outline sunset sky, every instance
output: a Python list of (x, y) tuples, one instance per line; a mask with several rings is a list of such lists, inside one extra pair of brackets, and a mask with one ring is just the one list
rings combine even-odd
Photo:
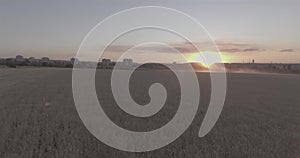
[[(204, 1), (188, 0), (151, 0), (147, 1), (137, 0), (111, 0), (107, 1), (95, 0), (86, 1), (82, 0), (65, 0), (61, 1), (31, 0), (0, 0), (0, 58), (13, 57), (20, 54), (26, 57), (34, 56), (38, 58), (45, 56), (55, 59), (68, 59), (76, 55), (77, 50), (81, 42), (87, 33), (98, 23), (105, 18), (119, 11), (134, 7), (150, 5), (155, 6), (162, 6), (176, 9), (186, 13), (193, 17), (207, 29), (215, 41), (221, 53), (224, 62), (248, 62), (254, 58), (257, 62), (300, 63), (300, 22), (299, 18), (300, 12), (300, 1), (294, 0), (281, 1), (241, 0), (208, 0)], [(150, 49), (147, 47), (138, 48), (138, 52), (143, 52), (137, 56), (136, 61), (143, 61), (144, 54), (150, 55), (153, 61), (164, 62), (168, 62), (177, 61), (170, 52), (160, 46), (152, 45)], [(173, 39), (165, 41), (166, 43), (179, 49), (192, 61), (194, 52), (180, 40)], [(114, 54), (119, 53), (117, 48), (130, 46), (130, 40), (119, 40), (105, 56), (114, 58)], [(157, 33), (154, 38), (166, 38), (166, 35)], [(147, 34), (136, 35), (135, 40), (152, 34)], [(124, 23), (129, 22), (124, 19)]]

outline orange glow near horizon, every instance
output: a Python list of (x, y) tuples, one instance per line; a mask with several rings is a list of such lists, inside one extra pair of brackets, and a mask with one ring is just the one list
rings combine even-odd
[[(207, 52), (203, 52), (199, 53), (200, 52), (197, 52), (193, 53), (188, 53), (190, 54), (186, 55), (186, 58), (188, 62), (196, 62), (208, 68), (209, 67), (213, 64), (215, 63), (209, 62), (208, 61), (206, 62), (203, 57), (204, 56), (205, 56), (209, 57), (212, 53)], [(228, 57), (221, 53), (219, 53), (220, 57), (221, 57), (221, 61), (222, 63), (229, 62), (229, 57)]]
[(207, 67), (207, 68), (211, 65), (207, 64), (206, 64), (201, 55), (201, 53), (197, 52), (195, 53), (191, 53), (187, 55), (186, 56), (187, 61), (190, 62), (196, 62), (202, 65), (203, 66)]

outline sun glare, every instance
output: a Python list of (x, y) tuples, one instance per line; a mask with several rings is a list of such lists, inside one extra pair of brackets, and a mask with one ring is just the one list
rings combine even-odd
[[(209, 59), (214, 59), (216, 58), (215, 53), (208, 52), (204, 52), (198, 53), (200, 52), (194, 52), (196, 53), (191, 53), (186, 56), (187, 61), (190, 62), (195, 62), (201, 64), (203, 66), (208, 68), (215, 63), (217, 63), (213, 61), (215, 60), (211, 60)], [(220, 53), (220, 55), (221, 61), (219, 61), (224, 63), (224, 59), (223, 61), (224, 57), (225, 59), (224, 55)], [(204, 58), (205, 56), (206, 58), (206, 59)]]

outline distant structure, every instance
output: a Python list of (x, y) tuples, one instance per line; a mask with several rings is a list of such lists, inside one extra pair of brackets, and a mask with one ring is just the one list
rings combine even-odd
[(15, 59), (16, 64), (21, 65), (19, 64), (23, 64), (25, 60), (23, 56), (21, 55), (17, 55)]
[(29, 57), (28, 60), (31, 61), (35, 60), (35, 58), (33, 57)]
[(42, 57), (41, 60), (42, 66), (48, 66), (50, 59), (47, 57)]
[[(40, 59), (37, 59), (33, 57), (25, 58), (21, 55), (18, 55), (14, 58), (0, 58), (0, 65), (5, 65), (9, 67), (16, 68), (20, 66), (55, 67), (69, 68), (73, 68), (75, 63), (78, 63), (78, 67), (85, 68), (95, 68), (96, 64), (98, 69), (111, 69), (115, 68), (119, 69), (130, 69), (136, 66), (140, 69), (166, 69), (166, 67), (161, 64), (157, 63), (149, 63), (140, 65), (137, 63), (133, 63), (133, 59), (127, 58), (123, 59), (123, 61), (117, 63), (105, 58), (98, 62), (88, 61), (80, 61), (76, 58), (72, 58), (69, 60), (52, 60), (48, 57), (44, 57)], [(252, 63), (250, 59), (249, 63), (233, 63), (221, 63), (220, 66), (225, 65), (226, 70), (230, 72), (238, 71), (244, 71), (251, 70), (265, 72), (288, 73), (300, 73), (300, 64), (286, 63), (255, 63), (255, 59), (252, 59)], [(179, 70), (183, 68), (185, 64), (191, 64), (195, 70), (207, 71), (207, 68), (202, 67), (197, 63), (178, 63), (174, 62), (169, 64), (169, 65), (174, 67)], [(216, 63), (211, 66), (218, 67), (220, 63)]]
[(98, 68), (101, 68), (108, 69), (112, 68), (112, 63), (110, 59), (107, 59), (105, 58), (100, 61), (102, 62), (98, 64)]
[[(71, 58), (69, 61), (65, 60), (50, 60), (50, 58), (48, 57), (42, 57), (41, 59), (37, 59), (34, 57), (25, 58), (21, 55), (18, 55), (14, 58), (12, 58), (0, 59), (0, 65), (6, 65), (10, 67), (25, 66), (41, 66), (46, 67), (44, 66), (51, 67), (61, 67), (72, 68), (74, 63), (80, 61), (76, 58)], [(85, 65), (81, 65), (83, 66), (88, 65), (93, 65), (89, 62), (86, 62)]]
[(50, 67), (73, 67), (73, 63), (72, 65), (70, 61), (60, 60), (49, 60), (48, 65)]
[(110, 65), (111, 61), (110, 59), (102, 59), (102, 65), (103, 65), (107, 66)]
[(109, 66), (111, 64), (111, 60), (109, 59), (102, 59), (102, 65), (105, 66)]
[(77, 59), (79, 58), (71, 58), (70, 61), (72, 65), (73, 65), (80, 60)]
[(300, 64), (292, 64), (274, 63), (255, 63), (251, 62), (253, 63), (226, 63), (224, 64), (226, 69), (229, 71), (235, 71), (248, 70), (252, 70), (264, 72), (271, 72), (288, 73), (292, 73), (297, 72), (295, 73), (300, 73)]
[(0, 58), (0, 65), (5, 65), (5, 59)]
[(125, 58), (127, 59), (123, 59), (122, 65), (128, 67), (133, 65), (133, 60), (131, 59)]
[(41, 66), (41, 64), (40, 59), (36, 59), (33, 57), (29, 57), (28, 59), (29, 65), (34, 66)]

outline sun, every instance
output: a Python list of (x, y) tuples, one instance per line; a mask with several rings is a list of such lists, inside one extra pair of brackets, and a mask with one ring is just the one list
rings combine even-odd
[(201, 54), (202, 53), (197, 52), (195, 53), (191, 53), (186, 56), (187, 61), (190, 62), (195, 62), (202, 66), (206, 67), (207, 68), (208, 68), (212, 65), (206, 62), (205, 61)]
[[(216, 57), (216, 53), (208, 52), (204, 52), (198, 53), (200, 52), (196, 52), (194, 53), (190, 53), (187, 55), (186, 56), (187, 61), (190, 62), (194, 62), (198, 63), (203, 66), (207, 68), (211, 67), (212, 65), (216, 63), (216, 61), (224, 63), (224, 58), (225, 58), (223, 54), (219, 53), (218, 52), (218, 57)], [(221, 60), (216, 60), (219, 59), (220, 59), (221, 57)], [(210, 59), (215, 59), (213, 60)]]

